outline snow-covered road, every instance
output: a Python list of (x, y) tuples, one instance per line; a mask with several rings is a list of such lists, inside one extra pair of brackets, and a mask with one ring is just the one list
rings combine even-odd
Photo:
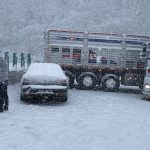
[(141, 100), (140, 95), (135, 93), (129, 92), (110, 93), (101, 91), (92, 91), (70, 90), (69, 93), (69, 99), (67, 103), (61, 103), (54, 106), (46, 105), (37, 105), (27, 104), (19, 101), (19, 85), (13, 85), (9, 86), (10, 108), (8, 112), (1, 113), (0, 116), (0, 150), (146, 150), (150, 149), (150, 102)]

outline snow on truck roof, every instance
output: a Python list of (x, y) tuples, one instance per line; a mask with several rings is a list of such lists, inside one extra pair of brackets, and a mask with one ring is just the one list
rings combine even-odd
[(62, 79), (66, 80), (67, 79), (65, 75), (60, 66), (60, 65), (52, 63), (32, 63), (29, 67), (27, 71), (23, 76), (23, 78), (34, 77), (40, 76), (51, 77), (57, 79)]

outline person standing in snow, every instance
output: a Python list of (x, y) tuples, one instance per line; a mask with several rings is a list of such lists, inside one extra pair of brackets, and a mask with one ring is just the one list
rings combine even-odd
[(9, 102), (7, 91), (8, 81), (8, 65), (2, 57), (0, 55), (0, 112), (3, 112), (5, 109), (7, 112), (8, 108)]

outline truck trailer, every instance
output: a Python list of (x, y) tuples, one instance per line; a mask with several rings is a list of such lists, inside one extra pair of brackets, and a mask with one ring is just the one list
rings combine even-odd
[(44, 58), (46, 62), (60, 64), (66, 75), (68, 77), (69, 87), (72, 88), (74, 87), (74, 83), (76, 83), (79, 89), (83, 89), (87, 90), (94, 89), (97, 85), (107, 91), (118, 91), (121, 84), (125, 86), (137, 86), (141, 89), (143, 88), (144, 78), (146, 73), (147, 59), (150, 54), (150, 47), (149, 49), (150, 38), (149, 36), (129, 35), (122, 34), (102, 33), (81, 32), (58, 30), (49, 30), (44, 33), (45, 43)]

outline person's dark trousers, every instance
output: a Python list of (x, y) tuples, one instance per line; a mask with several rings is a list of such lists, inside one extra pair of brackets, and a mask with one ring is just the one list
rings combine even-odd
[(7, 85), (4, 83), (0, 83), (0, 111), (2, 112), (4, 107), (5, 110), (8, 110), (9, 101), (8, 98), (7, 89)]

